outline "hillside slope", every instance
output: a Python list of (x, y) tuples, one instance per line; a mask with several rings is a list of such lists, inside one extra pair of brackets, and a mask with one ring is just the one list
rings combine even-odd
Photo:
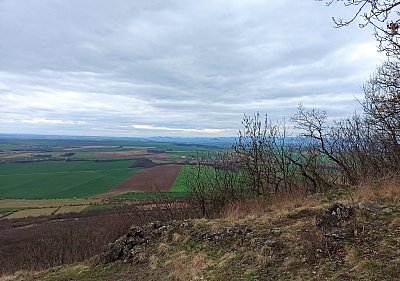
[(370, 280), (400, 280), (400, 204), (396, 202), (376, 202), (358, 203), (349, 208), (349, 201), (342, 204), (318, 204), (286, 210), (271, 210), (262, 216), (248, 216), (242, 219), (230, 218), (208, 220), (204, 219), (159, 223), (155, 222), (139, 227), (132, 227), (129, 232), (114, 243), (107, 246), (103, 255), (86, 262), (52, 269), (47, 272), (17, 276), (14, 280), (136, 280)]

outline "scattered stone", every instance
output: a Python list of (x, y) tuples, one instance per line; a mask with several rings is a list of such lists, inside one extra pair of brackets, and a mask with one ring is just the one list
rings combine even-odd
[(206, 233), (204, 236), (205, 239), (209, 241), (214, 241), (230, 237), (247, 237), (247, 238), (251, 237), (252, 233), (252, 229), (244, 225), (237, 225), (233, 227), (225, 227), (219, 232), (210, 234)]
[(325, 237), (336, 239), (347, 239), (355, 236), (355, 231), (354, 226), (351, 220), (354, 215), (353, 209), (342, 204), (335, 203), (337, 204), (332, 205), (329, 209), (322, 214), (316, 216), (316, 226), (322, 230)]
[(316, 226), (320, 228), (339, 227), (347, 221), (351, 219), (353, 215), (353, 209), (350, 207), (345, 206), (345, 205), (337, 203), (333, 205), (324, 213), (316, 216)]
[(280, 235), (282, 232), (282, 230), (278, 228), (273, 228), (272, 230), (271, 228), (271, 233), (276, 235)]
[(164, 224), (159, 222), (155, 222), (149, 223), (141, 227), (133, 227), (129, 230), (127, 234), (107, 246), (102, 255), (101, 260), (106, 264), (120, 260), (125, 262), (134, 260), (142, 250), (145, 245), (151, 242), (155, 242), (160, 241), (161, 237), (164, 237), (171, 233), (175, 228), (179, 228), (182, 223), (185, 228), (192, 227), (188, 222), (178, 223), (174, 221)]
[(387, 207), (388, 208), (384, 208), (382, 211), (383, 213), (390, 214), (394, 212), (395, 211), (391, 208)]
[(270, 240), (268, 239), (264, 241), (264, 244), (268, 246), (272, 247), (278, 242), (275, 240)]

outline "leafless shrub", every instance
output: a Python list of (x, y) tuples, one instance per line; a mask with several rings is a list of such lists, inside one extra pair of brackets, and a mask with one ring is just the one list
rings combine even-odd
[(279, 196), (278, 194), (289, 193), (295, 194), (299, 191), (318, 192), (331, 185), (329, 179), (333, 176), (332, 167), (326, 166), (323, 160), (323, 154), (319, 148), (319, 143), (311, 142), (312, 138), (294, 138), (288, 134), (285, 121), (274, 123), (266, 117), (262, 119), (258, 113), (253, 116), (243, 116), (243, 129), (239, 131), (239, 136), (232, 148), (222, 152), (218, 151), (212, 154), (198, 156), (195, 165), (187, 175), (189, 192), (198, 203), (204, 215), (208, 217), (213, 213), (220, 211), (226, 204), (247, 199), (260, 197), (267, 198)]
[(398, 58), (400, 54), (400, 36), (399, 32), (400, 22), (399, 15), (400, 17), (400, 2), (396, 0), (317, 0), (319, 1), (323, 1), (329, 6), (335, 3), (341, 3), (346, 7), (350, 8), (355, 7), (355, 11), (352, 17), (348, 19), (338, 18), (333, 17), (334, 26), (339, 28), (342, 27), (347, 26), (354, 22), (357, 18), (361, 18), (361, 21), (358, 27), (363, 28), (367, 26), (372, 26), (374, 29), (374, 35), (379, 45), (378, 46), (379, 51), (384, 52), (389, 56)]
[[(176, 200), (169, 201), (165, 200), (156, 204), (169, 204), (170, 208), (144, 208), (144, 205), (137, 204), (108, 210), (100, 210), (86, 213), (64, 214), (60, 216), (56, 216), (0, 221), (0, 274), (11, 274), (20, 270), (31, 271), (41, 270), (60, 265), (72, 263), (88, 259), (102, 252), (104, 246), (125, 234), (132, 225), (140, 225), (154, 220), (163, 221), (180, 218), (186, 218), (200, 216), (191, 208), (172, 210), (176, 204)], [(154, 205), (149, 201), (146, 205)], [(179, 204), (185, 203), (182, 200)]]

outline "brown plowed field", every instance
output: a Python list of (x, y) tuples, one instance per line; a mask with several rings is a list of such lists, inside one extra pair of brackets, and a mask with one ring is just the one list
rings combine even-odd
[(93, 198), (100, 199), (105, 199), (109, 198), (118, 194), (130, 192), (165, 192), (169, 190), (172, 186), (179, 172), (181, 165), (171, 164), (173, 165), (165, 165), (153, 167), (141, 170), (133, 175), (110, 191), (102, 194), (97, 195)]

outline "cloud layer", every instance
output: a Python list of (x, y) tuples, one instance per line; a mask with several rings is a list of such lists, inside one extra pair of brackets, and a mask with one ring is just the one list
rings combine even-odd
[(83, 1), (61, 0), (0, 0), (0, 119), (0, 133), (30, 133), (80, 135), (137, 136), (223, 136), (236, 135), (243, 113), (266, 112), (275, 119), (292, 116), (301, 101), (305, 106), (327, 109), (333, 116), (344, 116), (352, 113), (358, 106), (354, 99), (362, 96), (361, 85), (384, 58), (378, 53), (370, 30), (359, 30), (356, 25), (343, 29), (333, 29), (331, 17), (351, 15), (349, 10), (323, 6), (322, 2), (290, 0), (271, 1), (251, 0), (181, 1), (165, 0), (129, 1), (87, 0)]

